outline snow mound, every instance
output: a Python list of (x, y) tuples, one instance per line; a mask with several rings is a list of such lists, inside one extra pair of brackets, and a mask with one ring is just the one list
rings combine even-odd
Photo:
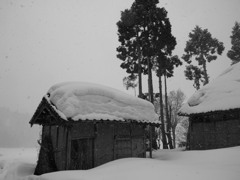
[[(12, 162), (5, 170), (4, 174), (0, 174), (0, 180), (138, 180), (155, 179), (174, 180), (178, 179), (191, 180), (239, 180), (240, 174), (239, 168), (240, 166), (240, 155), (239, 157), (240, 146), (213, 150), (197, 151), (182, 151), (178, 149), (172, 150), (159, 150), (153, 152), (153, 159), (143, 158), (126, 158), (113, 161), (89, 170), (68, 170), (49, 173), (38, 176), (33, 175), (33, 168), (36, 164), (33, 159), (31, 163), (25, 161), (26, 157), (22, 158), (20, 162), (13, 159), (6, 159), (6, 154), (2, 155), (2, 160), (6, 160), (7, 165), (11, 160)], [(13, 158), (19, 151), (7, 151), (6, 153)], [(33, 152), (37, 153), (34, 149)]]
[(73, 120), (113, 120), (123, 121), (128, 120), (134, 120), (140, 122), (155, 123), (159, 123), (157, 115), (154, 110), (154, 106), (149, 102), (145, 100), (140, 99), (122, 92), (118, 90), (108, 87), (100, 85), (83, 82), (63, 82), (65, 83), (60, 83), (53, 86), (49, 89), (46, 96), (45, 96), (50, 103), (53, 104), (60, 116), (66, 119), (70, 118)]
[(240, 63), (236, 63), (238, 64), (233, 65), (227, 69), (222, 73), (214, 80), (197, 91), (193, 94), (187, 102), (180, 110), (180, 114), (192, 114), (203, 113), (211, 111), (229, 110), (230, 109), (240, 108)]
[(37, 152), (35, 148), (0, 148), (0, 155), (1, 153), (0, 160), (0, 180), (32, 180), (31, 178), (35, 168), (37, 159)]

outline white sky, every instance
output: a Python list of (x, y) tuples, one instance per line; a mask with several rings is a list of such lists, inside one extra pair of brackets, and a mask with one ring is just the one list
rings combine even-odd
[[(118, 40), (116, 23), (120, 18), (120, 11), (130, 7), (133, 2), (133, 0), (60, 0), (0, 0), (0, 107), (6, 107), (23, 112), (34, 113), (42, 97), (53, 84), (65, 81), (84, 81), (97, 83), (107, 85), (120, 90), (125, 90), (122, 84), (122, 78), (126, 75), (125, 71), (120, 68), (121, 61), (116, 58), (116, 47), (119, 45)], [(203, 28), (207, 28), (212, 35), (224, 43), (225, 49), (223, 55), (209, 65), (208, 69), (211, 79), (215, 77), (230, 65), (230, 61), (226, 55), (231, 46), (230, 41), (231, 32), (235, 21), (240, 21), (240, 0), (161, 0), (160, 7), (164, 6), (168, 12), (168, 16), (172, 25), (172, 33), (177, 39), (177, 45), (174, 54), (182, 56), (189, 33), (197, 25)], [(174, 77), (168, 80), (168, 90), (182, 89), (188, 97), (195, 91), (191, 81), (186, 81), (184, 75), (185, 63), (181, 68), (177, 69)], [(157, 79), (154, 79), (155, 84), (154, 86), (157, 91)], [(127, 92), (133, 94), (133, 91)]]

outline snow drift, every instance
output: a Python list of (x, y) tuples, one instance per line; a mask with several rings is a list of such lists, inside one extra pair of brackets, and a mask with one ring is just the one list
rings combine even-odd
[(214, 80), (208, 84), (204, 86), (193, 94), (187, 102), (183, 106), (178, 113), (187, 115), (192, 114), (202, 113), (212, 111), (228, 110), (231, 109), (240, 108), (240, 63), (236, 63), (238, 64), (233, 65), (227, 69), (222, 73)]
[[(191, 180), (239, 180), (240, 174), (239, 167), (240, 169), (240, 155), (239, 157), (240, 146), (236, 147), (213, 150), (199, 151), (164, 150), (160, 150), (153, 152), (153, 159), (131, 158), (127, 158), (113, 161), (93, 169), (89, 170), (60, 171), (58, 172), (50, 173), (39, 176), (32, 175), (36, 161), (36, 157), (32, 156), (34, 153), (17, 149), (13, 150), (4, 150), (0, 148), (0, 164), (4, 161), (0, 167), (0, 180), (101, 180), (138, 180), (155, 179), (174, 180), (178, 179)], [(36, 150), (31, 150), (37, 154)], [(19, 154), (21, 151), (21, 157)]]
[(149, 102), (145, 100), (129, 95), (115, 89), (108, 87), (100, 85), (83, 82), (66, 82), (64, 83), (56, 84), (49, 89), (47, 93), (46, 98), (56, 109), (56, 110), (62, 118), (67, 120), (69, 117), (73, 120), (119, 120), (117, 121), (134, 120), (140, 122), (159, 123), (157, 115), (154, 110), (154, 106)]

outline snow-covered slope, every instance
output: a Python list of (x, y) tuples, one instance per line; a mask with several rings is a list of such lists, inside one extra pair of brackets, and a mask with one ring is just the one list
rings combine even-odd
[(149, 102), (133, 96), (127, 94), (115, 89), (108, 87), (100, 85), (83, 82), (67, 82), (63, 83), (57, 84), (50, 88), (45, 97), (56, 107), (58, 113), (65, 119), (70, 118), (74, 120), (119, 120), (117, 121), (133, 120), (141, 122), (159, 123), (157, 115), (154, 110), (154, 106)]
[[(240, 146), (236, 147), (213, 150), (199, 151), (164, 150), (160, 150), (153, 152), (153, 159), (145, 158), (127, 158), (113, 161), (93, 169), (89, 170), (62, 171), (36, 176), (32, 175), (35, 164), (35, 157), (31, 155), (32, 153), (20, 149), (4, 151), (0, 147), (0, 180), (144, 180), (149, 179), (180, 180), (239, 180), (240, 174), (240, 158), (239, 154), (240, 150)], [(22, 154), (23, 158), (18, 157), (19, 152)], [(32, 162), (28, 160), (32, 158)], [(32, 151), (36, 153), (35, 149)]]
[(240, 63), (238, 63), (228, 68), (222, 73), (214, 80), (197, 91), (193, 94), (187, 102), (183, 106), (180, 110), (179, 113), (188, 115), (189, 114), (194, 114), (220, 110), (227, 110), (231, 109), (240, 108)]

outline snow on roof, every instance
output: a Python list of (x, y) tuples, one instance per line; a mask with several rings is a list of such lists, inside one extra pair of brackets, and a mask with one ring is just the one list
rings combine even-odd
[(222, 73), (214, 80), (208, 84), (204, 86), (193, 94), (187, 102), (183, 106), (179, 111), (180, 114), (185, 115), (195, 114), (208, 112), (213, 111), (219, 111), (233, 109), (240, 108), (240, 63), (236, 63), (238, 64), (233, 65), (228, 68)]
[(83, 82), (64, 82), (53, 86), (49, 89), (45, 98), (55, 106), (55, 109), (62, 118), (66, 119), (70, 118), (73, 120), (118, 120), (116, 121), (134, 120), (139, 122), (154, 123), (159, 123), (157, 115), (154, 110), (154, 106), (149, 102), (145, 100), (132, 96), (115, 89), (108, 87), (100, 85)]

